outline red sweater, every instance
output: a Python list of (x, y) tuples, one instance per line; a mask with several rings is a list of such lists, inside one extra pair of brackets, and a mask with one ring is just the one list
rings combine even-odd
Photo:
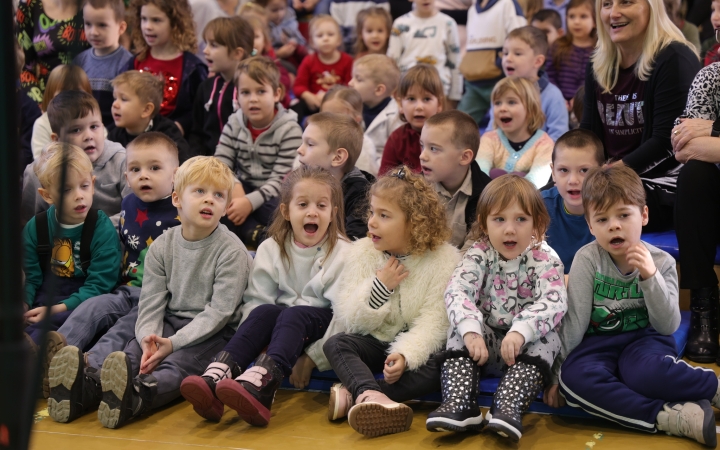
[(307, 91), (316, 94), (320, 91), (326, 91), (336, 84), (347, 85), (352, 77), (352, 71), (353, 61), (352, 57), (342, 51), (340, 58), (335, 64), (327, 65), (321, 62), (317, 54), (312, 54), (305, 57), (300, 65), (298, 69), (293, 91), (298, 99), (303, 93)]
[(421, 151), (419, 140), (420, 140), (420, 134), (412, 128), (410, 124), (405, 124), (391, 133), (385, 145), (379, 171), (379, 175), (383, 175), (388, 171), (398, 166), (403, 164), (407, 166), (414, 172), (420, 172), (421, 168), (419, 158)]

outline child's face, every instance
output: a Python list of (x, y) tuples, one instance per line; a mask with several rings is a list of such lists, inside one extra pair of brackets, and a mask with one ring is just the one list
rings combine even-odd
[(595, 156), (595, 151), (592, 147), (578, 148), (569, 148), (562, 145), (558, 145), (555, 151), (555, 161), (551, 164), (552, 170), (552, 178), (569, 212), (576, 215), (584, 214), (581, 193), (582, 184), (587, 173), (592, 168), (598, 166)]
[(332, 154), (325, 133), (315, 123), (308, 124), (302, 135), (302, 143), (298, 150), (299, 160), (303, 165), (318, 166), (328, 170), (332, 170)]
[(171, 34), (172, 30), (169, 17), (163, 11), (153, 4), (149, 4), (141, 7), (141, 31), (144, 39), (149, 47), (159, 46), (161, 47), (171, 42)]
[(270, 21), (277, 25), (281, 24), (284, 19), (286, 12), (288, 6), (286, 0), (270, 0), (266, 6), (267, 16)]
[(259, 29), (254, 29), (254, 38), (253, 47), (256, 52), (256, 54), (260, 55), (264, 53), (266, 47), (265, 38), (263, 30)]
[(348, 84), (351, 87), (359, 92), (363, 103), (371, 107), (377, 105), (382, 99), (376, 94), (377, 84), (370, 78), (371, 70), (362, 65), (355, 65), (352, 72), (352, 78)]
[(389, 31), (387, 28), (387, 24), (383, 18), (375, 16), (370, 16), (364, 21), (361, 36), (365, 45), (368, 49), (368, 53), (378, 53), (385, 54), (385, 49), (388, 43), (389, 37)]
[(145, 130), (138, 130), (137, 127), (147, 127), (148, 120), (152, 114), (154, 107), (153, 103), (144, 103), (130, 86), (126, 84), (119, 84), (114, 88), (113, 93), (112, 115), (116, 126), (122, 128), (128, 129), (131, 134), (138, 134)]
[(331, 55), (337, 50), (341, 43), (341, 37), (337, 26), (333, 23), (329, 21), (323, 21), (314, 27), (312, 35), (312, 40), (313, 46), (318, 53), (322, 55)]
[(711, 22), (714, 29), (720, 29), (720, 0), (716, 0), (711, 3)]
[(370, 237), (376, 250), (388, 252), (394, 255), (404, 255), (409, 253), (410, 249), (410, 231), (407, 217), (397, 203), (382, 196), (372, 195), (370, 203), (370, 217), (368, 221), (368, 229)]
[(648, 223), (648, 206), (641, 207), (619, 203), (611, 205), (606, 211), (599, 211), (591, 207), (589, 212), (588, 221), (590, 231), (602, 248), (609, 252), (613, 260), (617, 263), (624, 263), (626, 254), (629, 249), (640, 241), (643, 226)]
[(216, 228), (221, 218), (226, 212), (229, 192), (220, 188), (209, 181), (199, 181), (186, 186), (180, 194), (176, 191), (172, 193), (173, 205), (177, 208), (182, 228), (182, 234), (185, 239), (191, 241), (200, 240), (210, 235)]
[(305, 246), (313, 246), (319, 243), (325, 236), (329, 226), (337, 211), (337, 206), (332, 205), (332, 193), (329, 186), (312, 180), (302, 180), (295, 185), (292, 198), (289, 205), (281, 204), (281, 211), (284, 218), (290, 222), (293, 230), (293, 238)]
[(527, 127), (527, 112), (525, 107), (518, 96), (513, 91), (507, 91), (494, 99), (493, 104), (494, 121), (497, 128), (502, 130), (507, 137), (514, 142), (521, 142), (526, 134), (529, 134)]
[(451, 141), (452, 127), (444, 126), (433, 126), (425, 125), (422, 130), (420, 141), (421, 153), (419, 157), (423, 175), (429, 183), (440, 183), (447, 188), (451, 187), (456, 189), (458, 185), (462, 183), (467, 173), (467, 168), (472, 159), (472, 150), (467, 154), (463, 155), (465, 149), (458, 149)]
[[(77, 170), (70, 168), (66, 174), (66, 183), (62, 191), (62, 200), (61, 223), (68, 225), (76, 225), (84, 222), (88, 212), (92, 205), (94, 192), (95, 177), (90, 173), (81, 173)], [(59, 205), (61, 198), (61, 194), (60, 190), (51, 188), (47, 190), (41, 188), (40, 195), (50, 204)]]
[(348, 106), (348, 104), (336, 98), (335, 98), (322, 102), (320, 112), (328, 112), (342, 115), (351, 117), (354, 120), (359, 123), (362, 121), (362, 115), (355, 110)]
[(407, 94), (400, 102), (400, 109), (406, 120), (416, 132), (420, 132), (426, 120), (432, 116), (442, 111), (442, 107), (437, 97), (421, 88), (413, 85), (408, 91)]
[(90, 3), (86, 3), (83, 9), (84, 30), (88, 41), (93, 48), (96, 55), (103, 56), (111, 53), (119, 47), (119, 39), (127, 27), (126, 21), (117, 21), (113, 10), (109, 6), (97, 9), (93, 7)]
[(204, 49), (203, 53), (206, 59), (209, 71), (216, 73), (232, 73), (237, 67), (239, 60), (239, 55), (230, 53), (230, 49), (226, 46), (218, 44), (214, 39), (214, 34), (209, 30), (205, 35), (205, 39), (207, 40), (207, 44)]
[(530, 25), (539, 29), (544, 32), (547, 37), (548, 41), (548, 45), (550, 46), (560, 37), (564, 34), (564, 30), (555, 28), (549, 21), (545, 21), (533, 20)]
[(590, 35), (595, 25), (590, 4), (586, 3), (581, 5), (567, 10), (567, 27), (569, 32), (574, 38), (581, 39), (587, 39)]
[(412, 0), (415, 4), (415, 14), (419, 17), (427, 18), (432, 16), (435, 12), (435, 0)]
[(56, 138), (62, 142), (66, 142), (77, 146), (83, 149), (93, 163), (99, 159), (103, 152), (105, 140), (104, 129), (99, 111), (94, 110), (83, 118), (71, 120), (66, 127), (62, 129), (60, 135)]
[(511, 260), (516, 258), (524, 252), (531, 244), (534, 231), (534, 225), (532, 216), (524, 212), (517, 201), (501, 211), (493, 211), (487, 218), (487, 232), (491, 245), (507, 260)]
[(140, 145), (131, 145), (127, 150), (127, 157), (126, 162), (127, 166), (126, 177), (129, 185), (137, 197), (148, 204), (167, 197), (172, 194), (173, 176), (178, 166), (178, 157), (168, 148), (161, 146), (160, 148)]
[(538, 70), (543, 64), (545, 59), (544, 55), (536, 55), (532, 48), (527, 43), (520, 39), (510, 38), (505, 40), (502, 51), (502, 67), (506, 76), (512, 76), (534, 80), (538, 78)]
[(248, 119), (252, 126), (257, 129), (265, 128), (271, 123), (275, 115), (275, 104), (279, 101), (281, 93), (280, 88), (274, 90), (269, 83), (261, 84), (254, 80), (244, 72), (238, 78), (238, 99), (243, 113)]

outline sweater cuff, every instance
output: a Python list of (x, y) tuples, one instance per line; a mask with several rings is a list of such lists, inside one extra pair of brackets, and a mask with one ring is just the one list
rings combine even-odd
[(187, 342), (183, 339), (178, 338), (177, 335), (174, 335), (169, 337), (173, 347), (173, 353), (183, 348), (187, 345)]
[(524, 322), (517, 322), (512, 325), (508, 332), (518, 332), (523, 336), (525, 341), (523, 345), (526, 345), (534, 341), (534, 333), (532, 327), (528, 323)]
[(394, 293), (394, 290), (390, 290), (376, 277), (375, 277), (371, 291), (370, 295), (369, 302), (370, 307), (374, 309), (378, 309), (384, 305), (388, 301), (391, 294)]
[(483, 335), (482, 330), (482, 324), (478, 321), (474, 319), (463, 319), (457, 324), (456, 328), (461, 337), (464, 337), (465, 334), (472, 332), (476, 333), (481, 336)]
[(246, 194), (246, 197), (251, 203), (254, 212), (256, 210), (265, 203), (265, 199), (264, 198), (259, 190), (257, 190), (250, 193)]

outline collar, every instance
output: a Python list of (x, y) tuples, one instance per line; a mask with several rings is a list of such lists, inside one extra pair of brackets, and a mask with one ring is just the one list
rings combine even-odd
[(154, 124), (153, 119), (151, 119), (148, 125), (144, 131), (144, 132), (148, 132), (152, 130)]
[(388, 259), (391, 257), (395, 257), (397, 260), (402, 261), (407, 260), (411, 255), (410, 253), (403, 255), (394, 255), (389, 252), (385, 251), (383, 251), (384, 256)]
[(378, 115), (389, 103), (392, 99), (392, 97), (390, 96), (383, 100), (375, 106), (373, 107), (368, 107), (363, 105), (363, 112), (371, 114)]
[(472, 196), (472, 178), (470, 166), (468, 166), (468, 170), (463, 182), (456, 192), (452, 194), (440, 183), (433, 183), (436, 191), (441, 195), (446, 198), (451, 199), (455, 197), (458, 193), (462, 193), (469, 197)]

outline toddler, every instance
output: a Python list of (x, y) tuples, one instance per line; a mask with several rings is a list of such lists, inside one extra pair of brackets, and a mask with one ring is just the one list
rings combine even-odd
[(344, 48), (345, 51), (351, 53), (360, 38), (360, 28), (356, 26), (360, 14), (369, 9), (383, 9), (389, 14), (391, 7), (388, 0), (331, 0), (329, 11), (332, 17), (337, 21), (340, 26), (343, 38)]
[(307, 55), (306, 42), (300, 31), (295, 11), (288, 6), (288, 2), (284, 0), (259, 0), (257, 3), (264, 8), (270, 29), (271, 40), (271, 44), (278, 58), (289, 61), (294, 67), (298, 67), (303, 59)]
[(354, 52), (356, 60), (368, 54), (379, 54), (386, 55), (392, 26), (392, 18), (386, 8), (374, 6), (361, 10), (357, 15), (357, 21), (355, 30), (358, 35), (355, 41)]
[(552, 46), (557, 39), (565, 35), (565, 30), (562, 25), (562, 18), (558, 12), (552, 9), (542, 9), (533, 15), (530, 25), (544, 32), (548, 41), (548, 45)]

